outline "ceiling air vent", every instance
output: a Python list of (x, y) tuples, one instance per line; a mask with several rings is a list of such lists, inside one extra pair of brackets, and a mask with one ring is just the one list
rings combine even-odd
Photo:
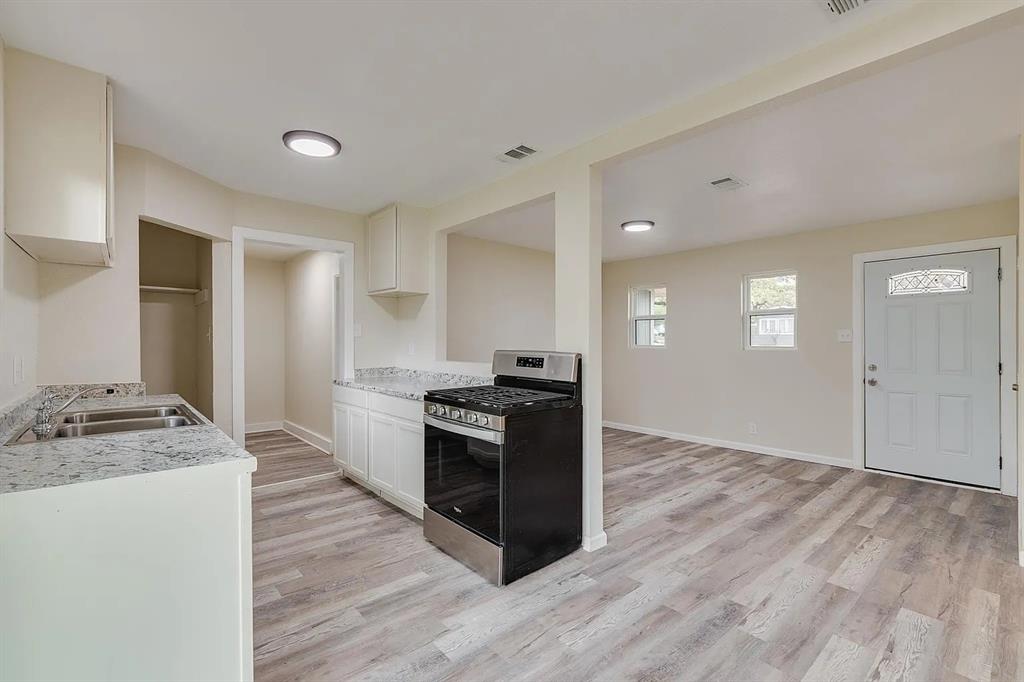
[(499, 156), (499, 160), (507, 162), (519, 161), (528, 157), (536, 153), (537, 150), (534, 149), (525, 145), (520, 145), (508, 150)]
[(710, 182), (711, 186), (716, 189), (725, 191), (738, 189), (747, 185), (747, 183), (732, 177), (724, 177)]
[(825, 0), (825, 3), (833, 14), (837, 15), (841, 15), (864, 5), (864, 4), (870, 0)]

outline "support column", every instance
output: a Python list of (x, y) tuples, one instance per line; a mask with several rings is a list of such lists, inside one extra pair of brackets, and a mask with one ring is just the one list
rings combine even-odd
[(555, 350), (582, 353), (583, 426), (583, 548), (592, 552), (608, 542), (603, 527), (602, 377), (601, 266), (602, 234), (601, 211), (601, 172), (586, 166), (567, 174), (558, 185), (555, 195)]

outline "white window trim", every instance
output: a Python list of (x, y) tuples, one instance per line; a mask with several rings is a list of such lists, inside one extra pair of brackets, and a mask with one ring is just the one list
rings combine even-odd
[[(749, 308), (749, 280), (769, 277), (787, 275), (794, 275), (799, 289), (799, 277), (797, 269), (784, 269), (770, 271), (749, 273), (743, 275), (741, 282), (741, 340), (743, 350), (760, 351), (793, 351), (798, 349), (799, 327), (798, 311), (799, 303), (799, 295), (797, 295), (797, 308), (779, 308), (760, 310), (752, 313)], [(769, 315), (783, 315), (789, 314), (793, 315), (794, 341), (792, 346), (754, 346), (750, 344), (750, 331), (751, 317), (757, 317)]]
[[(647, 349), (660, 350), (668, 347), (668, 336), (667, 284), (638, 284), (627, 286), (627, 326), (628, 344), (630, 348), (643, 350)], [(666, 313), (662, 315), (633, 315), (634, 292), (637, 290), (666, 288)], [(665, 338), (665, 344), (661, 345), (646, 344), (646, 345), (637, 344), (635, 338), (635, 322), (642, 320), (664, 320), (666, 329)]]

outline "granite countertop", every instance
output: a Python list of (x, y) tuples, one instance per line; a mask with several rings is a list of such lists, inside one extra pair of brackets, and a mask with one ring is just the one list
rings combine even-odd
[(393, 367), (357, 369), (353, 379), (336, 381), (337, 385), (364, 390), (407, 399), (422, 401), (426, 391), (430, 390), (492, 384), (493, 377), (416, 370)]
[[(236, 462), (243, 470), (255, 471), (257, 460), (192, 407), (201, 425), (34, 442), (0, 447), (0, 494), (4, 494), (92, 481), (145, 474), (182, 468)], [(176, 394), (78, 400), (67, 411), (180, 404), (189, 404)], [(9, 428), (8, 433), (1, 434), (4, 443), (14, 432)]]

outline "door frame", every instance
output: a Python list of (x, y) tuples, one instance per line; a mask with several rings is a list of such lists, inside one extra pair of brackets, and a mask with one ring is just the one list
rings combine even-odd
[[(332, 380), (350, 378), (353, 371), (354, 349), (354, 243), (289, 233), (234, 226), (232, 233), (231, 301), (232, 315), (231, 353), (232, 381), (232, 437), (241, 447), (245, 447), (245, 375), (244, 274), (245, 241), (267, 242), (300, 247), (310, 250), (338, 253), (339, 271), (335, 278), (341, 278), (343, 293), (343, 320), (338, 319), (337, 285), (334, 287), (332, 309)], [(340, 369), (337, 349), (339, 341), (343, 344)], [(348, 376), (338, 376), (342, 371)]]
[[(1000, 452), (1002, 459), (1000, 493), (1013, 496), (1018, 496), (1017, 411), (1017, 394), (1013, 387), (1017, 380), (1017, 236), (1006, 236), (854, 254), (853, 259), (853, 455), (855, 468), (864, 470), (866, 457), (865, 376), (864, 267), (870, 262), (936, 255), (965, 251), (999, 249), (999, 265), (1003, 273), (999, 289), (999, 336), (1000, 356), (1003, 371), (1000, 377)], [(901, 474), (885, 472), (876, 472), (902, 477), (919, 479)], [(961, 487), (978, 489), (974, 486), (949, 483)]]

